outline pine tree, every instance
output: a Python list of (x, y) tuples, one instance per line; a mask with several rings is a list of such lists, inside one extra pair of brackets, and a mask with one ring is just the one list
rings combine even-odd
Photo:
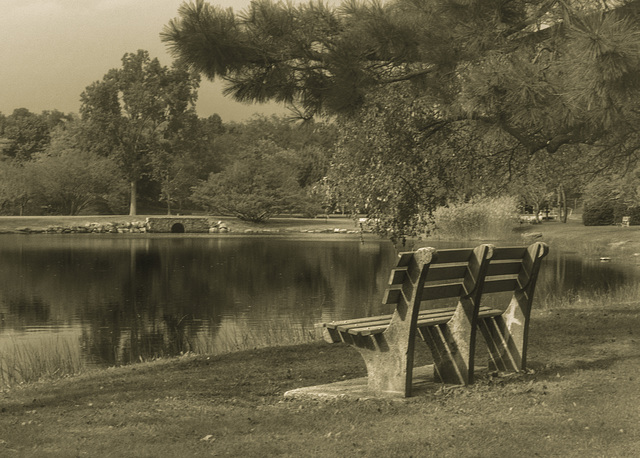
[[(582, 0), (364, 0), (346, 0), (336, 8), (317, 0), (299, 5), (268, 0), (257, 0), (239, 14), (198, 0), (180, 7), (179, 16), (166, 26), (161, 36), (175, 57), (210, 79), (219, 78), (225, 81), (227, 94), (240, 101), (278, 101), (292, 106), (304, 118), (320, 115), (334, 116), (349, 131), (366, 132), (371, 117), (388, 118), (387, 125), (403, 124), (419, 132), (410, 139), (400, 132), (389, 138), (371, 136), (357, 148), (373, 151), (382, 140), (390, 145), (382, 155), (410, 158), (416, 150), (428, 151), (411, 161), (419, 165), (410, 170), (420, 183), (420, 173), (438, 173), (437, 161), (461, 135), (474, 139), (457, 153), (469, 165), (475, 155), (490, 159), (501, 168), (473, 170), (475, 179), (500, 182), (512, 176), (515, 168), (525, 169), (538, 152), (562, 155), (564, 164), (568, 153), (584, 156), (579, 163), (613, 168), (637, 160), (640, 144), (640, 0), (610, 2)], [(407, 215), (394, 215), (394, 225), (413, 227), (419, 211), (428, 213), (436, 201), (450, 198), (462, 190), (436, 195), (443, 186), (418, 187)], [(338, 177), (338, 181), (350, 180), (367, 195), (361, 196), (360, 206), (381, 201), (363, 185), (371, 173), (392, 175), (392, 168), (373, 168), (369, 162), (358, 169), (343, 167), (351, 176)], [(387, 211), (380, 206), (373, 215)], [(443, 173), (434, 179), (445, 182)]]

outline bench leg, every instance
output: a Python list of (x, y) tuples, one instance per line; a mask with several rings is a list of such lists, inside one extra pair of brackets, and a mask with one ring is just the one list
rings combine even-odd
[(489, 369), (507, 372), (516, 372), (526, 369), (526, 352), (528, 336), (528, 329), (530, 310), (529, 300), (524, 292), (515, 293), (507, 310), (500, 316), (482, 319), (479, 324), (482, 333), (489, 349)]
[(405, 397), (411, 396), (413, 372), (414, 344), (406, 345), (390, 344), (384, 334), (380, 334), (372, 336), (352, 336), (344, 342), (351, 345), (360, 353), (364, 360), (367, 368), (368, 389), (374, 393)]
[(466, 304), (460, 304), (451, 320), (446, 324), (426, 327), (419, 329), (420, 335), (431, 351), (434, 361), (434, 379), (442, 383), (459, 384), (465, 385), (473, 383), (475, 340), (476, 331), (472, 325), (473, 306), (470, 302)]
[[(401, 267), (406, 266), (406, 270), (400, 278), (401, 292), (388, 327), (383, 333), (370, 336), (362, 336), (354, 337), (354, 345), (361, 354), (367, 367), (368, 375), (368, 386), (371, 391), (379, 393), (385, 393), (407, 397), (411, 396), (412, 387), (416, 326), (426, 276), (435, 250), (431, 248), (422, 248), (407, 256), (401, 256), (397, 266)], [(395, 284), (397, 272), (392, 272), (390, 284)], [(388, 303), (386, 297), (384, 303)]]

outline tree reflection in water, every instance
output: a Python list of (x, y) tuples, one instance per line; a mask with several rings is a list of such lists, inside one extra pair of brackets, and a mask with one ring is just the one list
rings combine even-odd
[[(364, 242), (335, 236), (322, 239), (241, 236), (147, 235), (79, 235), (0, 236), (0, 341), (10, 335), (33, 333), (49, 336), (63, 329), (77, 329), (81, 348), (87, 361), (102, 365), (116, 365), (189, 351), (216, 352), (236, 349), (247, 343), (251, 346), (285, 341), (309, 332), (315, 322), (387, 313), (380, 302), (396, 252), (389, 242), (374, 240)], [(536, 296), (538, 303), (561, 295), (611, 291), (638, 278), (635, 271), (612, 264), (583, 262), (579, 258), (552, 253), (542, 269)]]

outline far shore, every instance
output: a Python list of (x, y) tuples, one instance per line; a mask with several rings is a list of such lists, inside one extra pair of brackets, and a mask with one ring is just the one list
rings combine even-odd
[(145, 215), (132, 216), (126, 215), (93, 215), (71, 216), (0, 216), (0, 233), (28, 233), (45, 231), (51, 227), (81, 227), (96, 223), (102, 224), (113, 223), (119, 224), (137, 222), (143, 222), (149, 217), (161, 217), (176, 218), (192, 216), (206, 218), (213, 222), (223, 221), (229, 228), (231, 233), (260, 232), (266, 231), (293, 232), (324, 231), (356, 231), (360, 229), (351, 218), (339, 215), (333, 215), (326, 217), (309, 218), (293, 217), (280, 217), (272, 218), (263, 223), (253, 223), (240, 220), (234, 217), (211, 215)]
[[(554, 248), (567, 252), (575, 252), (588, 259), (631, 263), (636, 264), (640, 263), (640, 226), (623, 227), (619, 226), (584, 226), (579, 216), (574, 216), (565, 223), (554, 221), (537, 224), (523, 224), (514, 227), (512, 240), (495, 241), (489, 236), (468, 241), (472, 244), (486, 242), (504, 245), (527, 243), (534, 240), (544, 241)], [(212, 223), (223, 222), (229, 228), (229, 232), (223, 235), (260, 234), (271, 234), (311, 236), (315, 234), (340, 234), (353, 237), (360, 237), (362, 228), (350, 217), (339, 215), (324, 216), (313, 218), (291, 217), (274, 217), (263, 223), (253, 223), (240, 220), (234, 217), (211, 215), (168, 215), (175, 218), (192, 216), (208, 218)], [(6, 233), (31, 234), (45, 231), (52, 227), (78, 227), (94, 224), (120, 224), (145, 221), (147, 217), (158, 217), (163, 215), (84, 215), (80, 216), (0, 216), (0, 234)], [(405, 247), (410, 250), (417, 246), (436, 245), (449, 238), (436, 236), (419, 239), (408, 239)], [(379, 239), (376, 235), (366, 234), (368, 239)]]

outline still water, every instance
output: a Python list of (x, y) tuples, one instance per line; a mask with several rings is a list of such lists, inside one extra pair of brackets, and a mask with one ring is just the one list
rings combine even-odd
[[(5, 345), (27, 340), (47, 342), (61, 338), (78, 347), (83, 359), (90, 364), (111, 365), (188, 351), (215, 353), (255, 345), (310, 340), (315, 322), (390, 312), (379, 304), (397, 251), (391, 243), (372, 238), (366, 241), (334, 235), (321, 238), (185, 235), (88, 235), (0, 235), (0, 353)], [(637, 281), (638, 270), (609, 263), (583, 261), (571, 254), (552, 253), (544, 262), (536, 294), (537, 306), (541, 306), (557, 297), (606, 292)]]

